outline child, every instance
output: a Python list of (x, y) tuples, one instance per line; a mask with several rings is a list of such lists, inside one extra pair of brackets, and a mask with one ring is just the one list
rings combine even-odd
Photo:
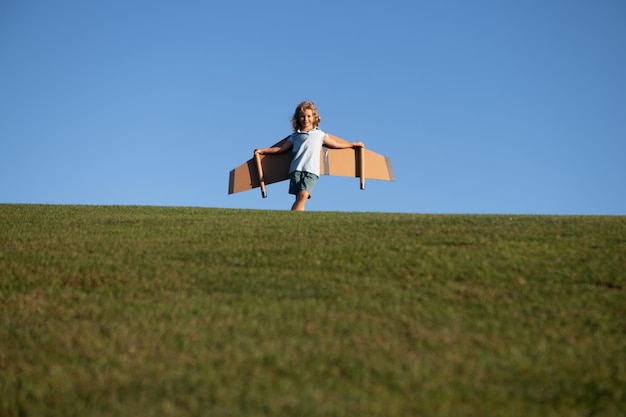
[(322, 145), (334, 148), (364, 147), (363, 142), (348, 142), (338, 141), (318, 128), (321, 119), (314, 103), (305, 101), (298, 105), (292, 118), (292, 125), (294, 132), (281, 146), (266, 148), (256, 149), (255, 153), (260, 155), (281, 153), (291, 149), (292, 159), (289, 172), (290, 183), (289, 193), (295, 195), (295, 201), (290, 210), (304, 211), (306, 201), (311, 197), (311, 193), (320, 175), (320, 153)]

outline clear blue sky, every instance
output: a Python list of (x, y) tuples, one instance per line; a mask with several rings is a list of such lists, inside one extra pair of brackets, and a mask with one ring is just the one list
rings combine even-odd
[(362, 1), (323, 0), (314, 2), (266, 1), (0, 0), (0, 203), (151, 205), (270, 209), (288, 209), (292, 201), (285, 182), (269, 186), (266, 200), (255, 190), (228, 196), (228, 172), (252, 156), (253, 148), (268, 146), (290, 133), (290, 115), (298, 102), (311, 99), (319, 106), (323, 130), (352, 141), (363, 141), (367, 147), (392, 159), (397, 181), (368, 181), (362, 192), (356, 179), (322, 176), (307, 209), (313, 211), (368, 211), (425, 213), (584, 214), (626, 214), (626, 2), (622, 0), (524, 0)]

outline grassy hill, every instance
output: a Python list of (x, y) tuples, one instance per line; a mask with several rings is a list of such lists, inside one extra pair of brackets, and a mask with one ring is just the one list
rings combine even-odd
[(186, 208), (0, 205), (0, 416), (270, 416), (622, 416), (626, 406), (626, 217), (498, 216), (265, 211)]

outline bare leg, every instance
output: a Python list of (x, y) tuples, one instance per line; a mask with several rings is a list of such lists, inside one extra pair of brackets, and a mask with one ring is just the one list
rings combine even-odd
[(308, 192), (304, 190), (300, 190), (296, 196), (296, 199), (291, 209), (293, 211), (304, 211), (305, 207), (305, 204), (309, 197), (309, 193)]

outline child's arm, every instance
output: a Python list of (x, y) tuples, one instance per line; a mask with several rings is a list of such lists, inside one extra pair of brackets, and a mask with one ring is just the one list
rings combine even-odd
[(280, 146), (276, 146), (269, 148), (263, 148), (255, 149), (254, 153), (257, 154), (261, 155), (268, 154), (277, 154), (282, 153), (292, 148), (294, 143), (290, 142), (292, 141), (286, 140)]
[(343, 140), (339, 140), (335, 136), (328, 134), (324, 140), (324, 145), (325, 145), (331, 148), (337, 149), (341, 149), (357, 147), (364, 147), (364, 144), (361, 142), (348, 142)]

